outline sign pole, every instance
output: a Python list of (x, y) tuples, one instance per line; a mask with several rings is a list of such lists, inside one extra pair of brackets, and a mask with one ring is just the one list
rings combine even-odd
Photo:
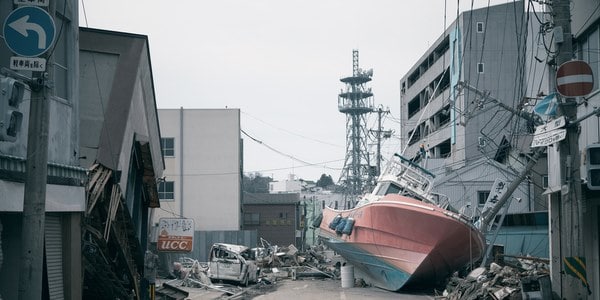
[[(34, 72), (31, 95), (27, 147), (26, 176), (24, 188), (24, 200), (23, 205), (21, 257), (18, 292), (21, 300), (42, 298), (45, 224), (46, 185), (47, 179), (48, 145), (49, 101), (49, 92), (46, 84), (52, 81), (53, 60), (51, 53), (47, 52), (43, 55), (47, 60), (47, 66), (50, 70), (43, 72)], [(54, 18), (55, 8), (54, 1), (50, 1), (49, 14)]]
[[(581, 178), (580, 173), (580, 159), (578, 137), (578, 126), (567, 126), (567, 132), (565, 140), (558, 143), (561, 169), (560, 175), (561, 191), (550, 194), (551, 232), (551, 264), (553, 289), (561, 299), (587, 299), (587, 292), (585, 288), (577, 278), (566, 274), (563, 264), (563, 259), (567, 257), (585, 257), (582, 233), (583, 231)], [(555, 25), (555, 31), (563, 34), (555, 37), (558, 53), (555, 59), (557, 67), (573, 59), (572, 46), (572, 37), (570, 21), (570, 0), (565, 0), (552, 0), (553, 21)], [(559, 105), (558, 116), (563, 116), (569, 121), (577, 120), (577, 107), (575, 98), (565, 98), (564, 102)]]

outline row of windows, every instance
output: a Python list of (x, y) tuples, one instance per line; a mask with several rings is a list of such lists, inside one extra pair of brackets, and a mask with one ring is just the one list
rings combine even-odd
[[(432, 52), (419, 66), (408, 78), (406, 82), (402, 82), (401, 91), (404, 91), (412, 86), (437, 60), (445, 55), (449, 48), (449, 38), (447, 35), (446, 37), (437, 48), (432, 51)], [(485, 26), (484, 22), (476, 22), (476, 33), (483, 33), (485, 30)], [(482, 70), (478, 73), (483, 73), (483, 68)], [(478, 71), (480, 70), (478, 65)]]
[[(280, 218), (278, 219), (274, 219), (266, 220), (265, 219), (264, 224), (269, 226), (273, 226), (292, 225), (292, 219), (287, 218), (288, 214), (287, 212), (285, 213), (280, 213)], [(244, 225), (260, 225), (260, 214), (258, 213), (244, 213)]]
[(422, 159), (427, 158), (447, 158), (451, 156), (452, 152), (451, 140), (448, 139), (434, 146), (427, 149), (423, 146), (418, 149), (413, 158), (413, 161), (418, 162)]

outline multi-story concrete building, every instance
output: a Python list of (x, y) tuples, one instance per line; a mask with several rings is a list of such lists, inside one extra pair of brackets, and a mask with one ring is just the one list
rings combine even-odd
[(240, 134), (240, 109), (185, 109), (158, 109), (162, 140), (162, 148), (165, 165), (164, 179), (159, 185), (159, 194), (162, 208), (155, 211), (154, 220), (164, 217), (182, 217), (194, 219), (196, 231), (209, 231), (240, 230), (242, 225), (241, 213), (242, 209), (241, 196), (242, 168), (242, 142)]
[[(460, 196), (451, 198), (457, 208), (468, 205), (474, 208), (482, 206), (486, 196), (494, 182), (494, 177), (511, 180), (522, 167), (526, 159), (523, 153), (529, 153), (530, 136), (534, 125), (532, 118), (516, 116), (527, 101), (542, 92), (548, 93), (543, 63), (539, 63), (536, 59), (545, 59), (545, 53), (536, 53), (540, 45), (535, 43), (539, 28), (538, 22), (528, 22), (523, 3), (519, 1), (465, 12), (461, 14), (423, 55), (400, 81), (401, 97), (401, 134), (405, 156), (422, 162), (429, 169), (440, 176), (435, 185), (444, 191)], [(525, 199), (534, 197), (538, 206), (530, 208), (545, 209), (541, 195), (545, 171), (541, 171), (519, 187), (521, 195), (515, 196)], [(510, 208), (514, 212), (528, 211), (530, 201), (514, 201)], [(456, 175), (467, 171), (471, 174), (487, 174), (483, 177), (469, 176), (474, 179), (456, 184)], [(467, 170), (462, 168), (483, 159), (498, 162), (509, 166), (508, 171), (494, 163), (478, 163)]]

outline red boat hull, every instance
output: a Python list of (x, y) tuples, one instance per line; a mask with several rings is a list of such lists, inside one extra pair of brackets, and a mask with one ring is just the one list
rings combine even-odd
[[(484, 251), (485, 241), (483, 236), (479, 231), (455, 214), (435, 206), (403, 196), (390, 194), (377, 201), (352, 209), (339, 211), (328, 208), (324, 210), (320, 229), (320, 235), (326, 244), (371, 278), (373, 285), (390, 290), (398, 290), (406, 285), (431, 285), (444, 279), (455, 270), (480, 259)], [(342, 234), (339, 226), (337, 231), (329, 227), (336, 216), (346, 219), (350, 218), (354, 220), (350, 234)]]

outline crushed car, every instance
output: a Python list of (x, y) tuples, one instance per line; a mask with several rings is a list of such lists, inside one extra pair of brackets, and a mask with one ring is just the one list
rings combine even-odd
[(246, 286), (250, 283), (256, 283), (258, 280), (258, 276), (259, 270), (255, 261), (253, 253), (247, 246), (219, 243), (215, 243), (211, 248), (209, 256), (208, 273), (207, 274), (211, 281), (215, 281), (219, 280), (236, 282), (243, 286)]

